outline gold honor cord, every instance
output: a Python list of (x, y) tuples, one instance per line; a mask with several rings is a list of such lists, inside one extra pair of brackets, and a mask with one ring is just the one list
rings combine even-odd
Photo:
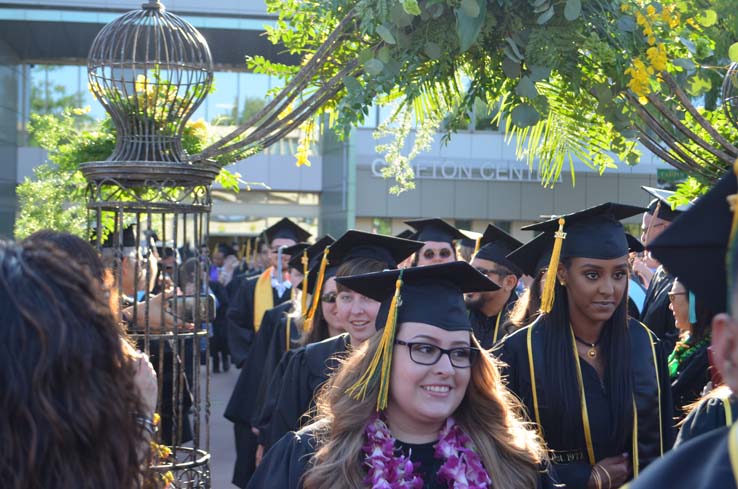
[[(634, 478), (638, 477), (639, 473), (639, 461), (638, 438), (638, 412), (634, 396), (632, 401), (633, 409), (633, 423), (632, 446), (633, 457), (632, 458), (633, 474)], [(659, 399), (659, 406), (660, 404), (660, 397)], [(658, 428), (661, 430), (661, 427)], [(661, 434), (660, 437), (661, 440)], [(663, 455), (663, 449), (662, 452)]]
[(303, 267), (303, 279), (301, 299), (301, 306), (303, 319), (306, 319), (308, 315), (307, 304), (308, 293), (309, 287), (308, 277), (309, 273), (308, 266), (309, 261), (308, 257), (307, 250), (304, 250), (301, 258), (301, 262)]
[(535, 419), (539, 429), (539, 433), (543, 438), (543, 428), (540, 417), (539, 407), (537, 393), (536, 381), (534, 364), (532, 346), (532, 338), (533, 326), (529, 326), (527, 333), (527, 346), (529, 366), (533, 404)]
[(732, 427), (729, 432), (728, 446), (729, 452), (729, 456), (734, 480), (734, 484), (735, 482), (738, 486), (738, 423), (734, 423)]
[(504, 306), (503, 308), (497, 316), (496, 322), (493, 335), (493, 344), (497, 343), (498, 339), (498, 333), (499, 329), (500, 319), (504, 310)]
[(480, 235), (475, 241), (475, 247), (473, 255), (476, 255), (479, 250), (481, 246), (481, 241), (482, 237)]
[(286, 330), (286, 347), (285, 351), (290, 351), (291, 341), (291, 317), (287, 315)]
[(592, 442), (591, 431), (585, 394), (583, 379), (579, 357), (576, 346), (576, 342), (572, 327), (570, 324), (571, 339), (577, 374), (577, 378), (580, 394), (582, 420), (588, 457), (590, 464), (594, 466), (596, 462), (594, 454), (594, 450)]
[[(653, 333), (642, 323), (638, 321), (638, 323), (644, 330), (648, 339), (652, 354), (652, 359), (654, 367), (658, 399), (659, 432), (660, 450), (660, 455), (664, 455), (663, 438), (663, 428), (661, 405), (661, 390), (659, 370), (654, 343), (651, 336)], [(633, 420), (636, 420), (635, 415)]]
[(730, 403), (730, 397), (726, 397), (726, 398), (721, 399), (723, 404), (724, 409), (726, 426), (730, 426), (733, 422), (732, 409), (732, 407)]

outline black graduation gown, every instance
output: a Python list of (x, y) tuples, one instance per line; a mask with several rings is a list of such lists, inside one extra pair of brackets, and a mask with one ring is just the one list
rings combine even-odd
[(341, 335), (308, 345), (295, 351), (285, 371), (270, 423), (267, 444), (270, 446), (288, 432), (297, 430), (304, 422), (303, 415), (309, 412), (314, 406), (313, 399), (318, 390), (328, 379), (329, 375), (339, 364), (337, 357), (346, 352), (349, 341), (349, 335), (345, 333)]
[(284, 354), (269, 378), (264, 378), (265, 387), (262, 394), (260, 389), (260, 397), (258, 403), (258, 408), (252, 417), (251, 424), (259, 430), (258, 442), (265, 447), (265, 451), (271, 446), (269, 434), (271, 420), (278, 400), (282, 385), (282, 381), (288, 366), (293, 356), (297, 350), (290, 350)]
[(213, 358), (213, 367), (220, 366), (220, 360), (222, 359), (224, 363), (223, 367), (227, 369), (228, 355), (228, 349), (227, 334), (228, 326), (227, 313), (229, 301), (229, 297), (227, 287), (216, 281), (210, 281), (209, 286), (217, 301), (217, 307), (215, 317), (213, 321), (213, 335), (211, 339), (211, 355)]
[[(301, 479), (303, 475), (310, 466), (310, 461), (316, 449), (316, 443), (313, 434), (317, 424), (312, 424), (297, 432), (289, 432), (279, 440), (266, 455), (248, 485), (246, 489), (299, 489), (303, 488)], [(447, 487), (425, 474), (430, 473), (435, 473), (440, 467), (442, 463), (434, 458), (432, 444), (422, 445), (412, 445), (398, 442), (398, 448), (403, 451), (413, 449), (412, 461), (421, 463), (420, 471), (425, 482), (424, 489), (444, 489)], [(551, 489), (555, 487), (554, 477), (545, 471), (541, 476), (535, 489)], [(494, 474), (490, 475), (494, 482)]]
[(268, 349), (268, 343), (272, 338), (272, 331), (278, 327), (281, 317), (293, 307), (290, 301), (269, 310), (265, 313), (259, 330), (254, 337), (252, 348), (244, 366), (240, 372), (239, 377), (223, 416), (234, 423), (234, 429), (236, 452), (236, 460), (232, 482), (239, 487), (245, 487), (255, 467), (255, 456), (258, 442), (256, 437), (251, 430), (251, 418), (258, 405), (256, 402), (259, 385), (263, 377), (263, 361)]
[(504, 322), (505, 323), (509, 314), (517, 299), (517, 294), (513, 291), (507, 301), (501, 312), (497, 315), (490, 317), (486, 316), (480, 311), (469, 308), (469, 316), (471, 320), (474, 334), (483, 349), (490, 349), (505, 336)]
[[(530, 330), (536, 377), (536, 390), (544, 437), (551, 451), (556, 473), (568, 489), (585, 489), (591, 472), (582, 424), (575, 422), (576, 432), (563, 433), (556, 429), (562, 416), (581, 418), (581, 411), (570, 413), (549, 412), (546, 408), (550, 396), (558, 395), (557, 391), (547, 392), (543, 377), (544, 359), (543, 322), (539, 319), (531, 325), (520, 330), (507, 337), (496, 352), (500, 360), (507, 364), (502, 373), (507, 378), (508, 386), (523, 402), (531, 420), (536, 421), (527, 343)], [(673, 442), (671, 393), (666, 362), (657, 339), (640, 324), (632, 318), (629, 323), (634, 390), (638, 411), (639, 433), (639, 469), (643, 468), (660, 455), (662, 442), (664, 451), (668, 450)], [(586, 361), (580, 358), (580, 362), (587, 404), (595, 459), (599, 460), (632, 451), (632, 437), (629, 432), (624, 445), (618, 444), (610, 426), (615, 413), (610, 413), (609, 394), (602, 385), (596, 372)], [(654, 350), (656, 358), (656, 372), (654, 368)]]
[[(721, 397), (709, 397), (701, 401), (695, 409), (688, 414), (683, 423), (676, 440), (675, 445), (675, 449), (685, 443), (699, 436), (711, 431), (731, 425), (738, 417), (738, 397), (731, 393), (727, 396)], [(729, 412), (724, 408), (727, 403), (730, 407)]]
[[(241, 278), (237, 287), (232, 293), (227, 314), (228, 322), (228, 342), (233, 362), (240, 368), (245, 364), (255, 335), (253, 322), (254, 310), (254, 297), (258, 276)], [(286, 289), (283, 295), (279, 295), (277, 290), (272, 288), (274, 307), (290, 299), (290, 289)]]
[(671, 384), (674, 409), (674, 419), (679, 420), (685, 417), (684, 408), (698, 400), (705, 386), (710, 379), (709, 371), (708, 346), (704, 345), (679, 366), (676, 377), (672, 379)]
[(668, 295), (671, 290), (674, 281), (674, 277), (669, 275), (661, 265), (657, 270), (652, 279), (647, 290), (643, 308), (640, 314), (640, 321), (653, 331), (662, 342), (662, 348), (667, 355), (671, 353), (678, 339), (678, 333), (672, 311), (669, 308), (670, 301)]
[(733, 429), (726, 427), (712, 431), (695, 438), (669, 453), (662, 459), (656, 462), (649, 467), (636, 479), (625, 487), (629, 489), (655, 489), (659, 488), (680, 489), (720, 489), (735, 488), (738, 482), (732, 467), (738, 460), (731, 461), (729, 450), (729, 439), (738, 436), (734, 424)]

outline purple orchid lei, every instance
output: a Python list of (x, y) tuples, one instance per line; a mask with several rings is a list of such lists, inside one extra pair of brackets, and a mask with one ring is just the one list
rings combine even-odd
[[(362, 449), (365, 454), (365, 463), (368, 467), (368, 475), (364, 482), (375, 489), (422, 489), (425, 484), (416, 471), (418, 465), (400, 453), (399, 457), (395, 452), (395, 440), (386, 424), (379, 415), (375, 415), (365, 429), (366, 442)], [(434, 456), (444, 462), (437, 474), (440, 481), (445, 482), (450, 489), (481, 489), (490, 487), (491, 480), (474, 448), (472, 440), (458, 425), (453, 418), (449, 417), (441, 430), (438, 442), (434, 446)]]

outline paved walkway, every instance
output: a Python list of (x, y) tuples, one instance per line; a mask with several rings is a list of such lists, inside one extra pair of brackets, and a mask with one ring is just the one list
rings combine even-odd
[[(240, 371), (232, 367), (229, 371), (211, 375), (211, 422), (210, 426), (211, 440), (211, 473), (212, 489), (233, 489), (237, 486), (231, 485), (231, 479), (236, 456), (234, 443), (233, 424), (224, 418), (223, 414)], [(204, 373), (204, 366), (202, 372)]]

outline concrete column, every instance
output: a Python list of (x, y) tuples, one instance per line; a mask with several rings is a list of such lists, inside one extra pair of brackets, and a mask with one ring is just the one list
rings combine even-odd
[(19, 126), (21, 122), (18, 107), (19, 103), (18, 84), (20, 70), (19, 61), (16, 55), (7, 44), (0, 40), (0, 237), (12, 238), (16, 209), (17, 155)]

